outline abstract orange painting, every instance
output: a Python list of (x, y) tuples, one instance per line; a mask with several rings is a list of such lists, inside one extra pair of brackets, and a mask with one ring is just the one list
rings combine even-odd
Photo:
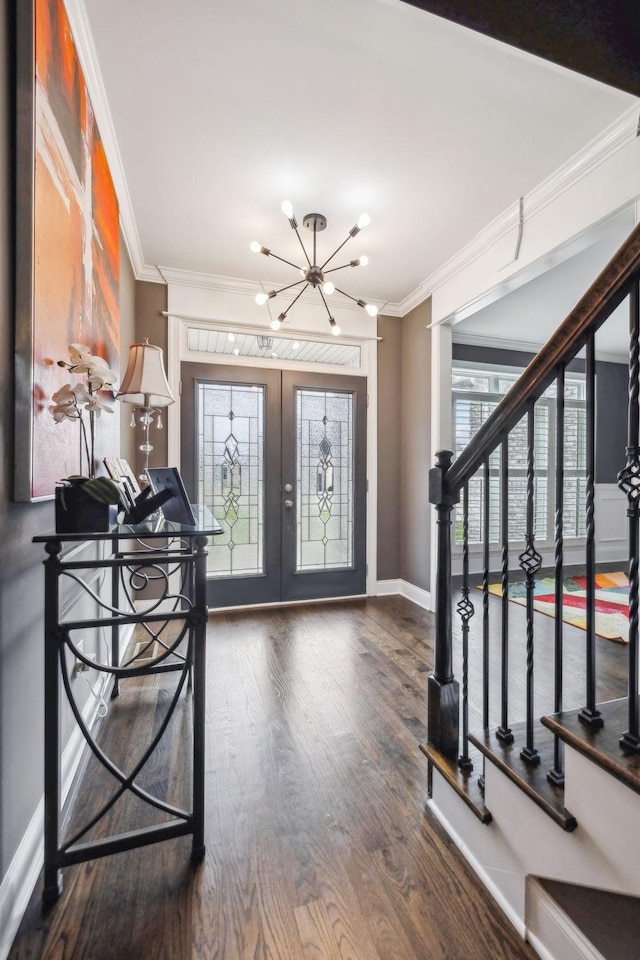
[[(67, 420), (56, 423), (50, 413), (51, 396), (70, 378), (56, 363), (67, 358), (67, 346), (75, 341), (86, 345), (115, 371), (119, 369), (119, 219), (117, 198), (81, 68), (63, 0), (37, 0), (24, 4), (19, 27), (18, 140), (19, 151), (18, 216), (17, 356), (15, 500), (35, 500), (52, 497), (57, 480), (80, 471), (80, 431), (77, 423)], [(98, 425), (96, 459), (118, 453), (118, 417), (103, 414)]]

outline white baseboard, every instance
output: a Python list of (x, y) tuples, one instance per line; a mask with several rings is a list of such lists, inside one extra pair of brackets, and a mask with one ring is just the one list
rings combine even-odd
[(401, 595), (429, 611), (433, 611), (431, 594), (427, 591), (409, 582), (401, 580)]
[[(39, 802), (0, 886), (0, 960), (6, 960), (15, 936), (34, 889), (43, 865), (44, 849), (44, 795)], [(87, 746), (79, 728), (75, 726), (62, 753), (60, 769), (61, 783), (61, 802), (65, 803)], [(90, 695), (82, 711), (83, 719), (90, 731), (98, 718), (99, 701)], [(112, 682), (111, 674), (104, 674), (99, 694), (106, 699)], [(133, 630), (133, 623), (123, 630), (121, 650), (123, 656)]]
[(379, 580), (376, 584), (376, 596), (383, 596), (402, 595), (402, 581), (399, 579), (390, 579), (388, 580)]
[(543, 886), (534, 877), (528, 877), (527, 882), (527, 923), (526, 938), (543, 960), (604, 960), (603, 956), (585, 936)]
[(408, 599), (429, 611), (433, 611), (431, 594), (427, 591), (407, 581), (400, 579), (391, 579), (376, 582), (376, 596), (384, 596), (399, 595)]
[[(524, 941), (526, 935), (526, 927), (524, 921), (505, 898), (483, 866), (476, 858), (457, 832), (451, 825), (438, 806), (432, 800), (428, 800), (427, 805), (429, 809), (438, 819), (448, 835), (456, 845), (466, 860), (477, 875), (483, 885), (488, 891)], [(434, 770), (434, 775), (438, 775)]]
[(5, 960), (9, 952), (36, 883), (43, 863), (43, 850), (44, 798), (39, 803), (24, 834), (0, 887), (0, 960)]

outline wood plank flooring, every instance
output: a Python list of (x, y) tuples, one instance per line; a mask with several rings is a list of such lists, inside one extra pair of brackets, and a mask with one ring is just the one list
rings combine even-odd
[[(519, 938), (425, 806), (428, 763), (417, 746), (425, 737), (427, 673), (432, 663), (433, 617), (407, 600), (391, 597), (212, 616), (208, 632), (206, 858), (195, 870), (190, 866), (190, 838), (181, 838), (64, 870), (64, 892), (55, 907), (42, 915), (39, 883), (10, 955), (10, 960), (108, 960), (444, 960), (532, 960), (536, 954)], [(101, 739), (130, 764), (158, 720), (172, 680), (168, 677), (126, 681), (101, 730)], [(179, 716), (164, 738), (160, 757), (148, 775), (149, 790), (166, 788), (179, 800), (188, 751), (184, 747), (184, 717)], [(88, 766), (76, 800), (77, 815), (95, 808), (109, 784)], [(144, 817), (137, 807), (122, 805), (113, 818)]]

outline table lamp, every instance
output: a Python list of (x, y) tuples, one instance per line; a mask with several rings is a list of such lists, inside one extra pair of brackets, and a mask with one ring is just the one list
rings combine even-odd
[(144, 427), (144, 442), (138, 447), (144, 455), (144, 471), (139, 478), (143, 483), (147, 482), (146, 470), (149, 465), (149, 455), (153, 449), (149, 439), (149, 430), (155, 414), (157, 414), (156, 429), (163, 429), (161, 409), (175, 402), (165, 374), (162, 348), (151, 344), (146, 337), (143, 342), (132, 344), (129, 349), (128, 365), (116, 399), (134, 405), (130, 426), (136, 427), (136, 412), (139, 412), (138, 422)]

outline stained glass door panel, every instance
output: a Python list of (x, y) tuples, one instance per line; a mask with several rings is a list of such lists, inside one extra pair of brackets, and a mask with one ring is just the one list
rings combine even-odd
[(351, 568), (353, 564), (354, 462), (353, 425), (354, 396), (349, 392), (338, 392), (297, 388), (295, 397), (296, 421), (296, 482), (298, 490), (296, 524), (296, 572)]
[(284, 372), (283, 378), (283, 480), (285, 491), (283, 505), (283, 599), (326, 597), (364, 594), (366, 587), (365, 542), (366, 491), (366, 378), (318, 375)]
[(207, 505), (222, 527), (224, 533), (209, 541), (207, 558), (208, 602), (211, 607), (275, 601), (280, 597), (280, 414), (281, 388), (279, 371), (185, 363), (182, 368), (182, 467), (188, 492), (197, 502)]

